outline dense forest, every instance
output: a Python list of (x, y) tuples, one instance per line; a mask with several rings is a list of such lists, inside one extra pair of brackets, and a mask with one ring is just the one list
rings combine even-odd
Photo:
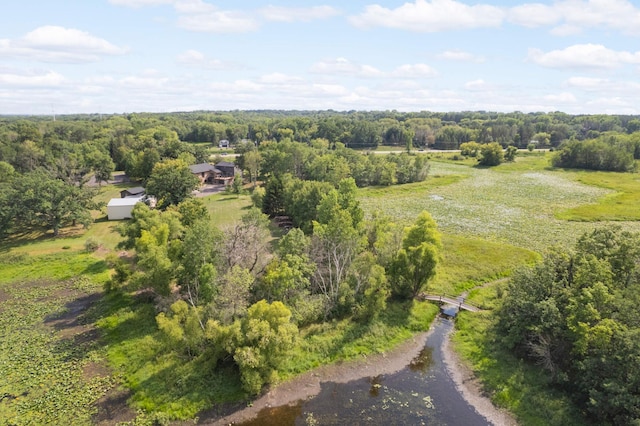
[[(175, 356), (195, 370), (230, 371), (239, 376), (243, 395), (255, 395), (278, 378), (303, 330), (346, 319), (355, 325), (372, 324), (389, 309), (411, 310), (410, 303), (428, 287), (442, 258), (443, 243), (436, 223), (426, 210), (407, 223), (401, 223), (379, 211), (366, 216), (357, 198), (361, 187), (390, 187), (429, 180), (431, 152), (457, 150), (452, 161), (474, 159), (481, 168), (514, 161), (520, 150), (550, 150), (553, 167), (628, 172), (635, 171), (640, 157), (640, 117), (633, 116), (501, 113), (476, 112), (434, 113), (299, 111), (189, 112), (191, 113), (69, 116), (57, 117), (0, 117), (0, 239), (41, 232), (56, 237), (65, 226), (89, 225), (102, 205), (95, 201), (100, 189), (119, 170), (157, 199), (157, 209), (140, 202), (133, 210), (132, 219), (117, 227), (125, 257), (110, 252), (105, 261), (113, 274), (104, 286), (108, 298), (122, 301), (136, 293), (153, 313), (151, 326), (163, 336), (154, 344), (159, 356)], [(567, 392), (581, 409), (603, 424), (629, 424), (640, 419), (637, 371), (640, 353), (638, 342), (638, 235), (608, 226), (581, 237), (573, 252), (551, 251), (540, 264), (515, 272), (496, 315), (495, 339), (516, 356), (541, 365), (552, 377), (553, 385)], [(200, 185), (188, 166), (200, 163), (221, 161), (233, 150), (239, 173), (227, 193), (251, 192), (251, 207), (230, 227), (216, 228), (204, 203), (190, 194)], [(379, 147), (401, 147), (386, 155), (374, 154)], [(194, 416), (195, 412), (172, 414), (175, 418)]]

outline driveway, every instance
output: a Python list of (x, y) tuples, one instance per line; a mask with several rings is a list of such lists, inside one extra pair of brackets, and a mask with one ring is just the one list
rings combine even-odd
[(221, 184), (205, 184), (193, 193), (195, 197), (204, 197), (215, 194), (221, 192), (225, 190), (225, 185)]

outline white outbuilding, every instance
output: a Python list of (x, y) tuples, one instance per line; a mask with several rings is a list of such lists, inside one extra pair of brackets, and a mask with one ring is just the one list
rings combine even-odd
[(143, 202), (143, 197), (128, 197), (124, 198), (114, 198), (110, 200), (107, 206), (107, 212), (108, 220), (115, 220), (128, 219), (132, 218), (131, 213), (135, 205), (139, 202)]

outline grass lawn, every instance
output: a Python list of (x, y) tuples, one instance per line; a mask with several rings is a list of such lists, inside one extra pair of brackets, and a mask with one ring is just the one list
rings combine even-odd
[(575, 221), (640, 221), (640, 175), (636, 173), (623, 173), (588, 171), (568, 171), (570, 177), (580, 183), (609, 190), (610, 192), (596, 203), (578, 206), (559, 212), (556, 216), (560, 219)]
[(233, 224), (243, 216), (252, 205), (251, 199), (249, 195), (240, 195), (220, 193), (211, 196), (200, 198), (207, 208), (211, 216), (213, 226), (222, 227)]

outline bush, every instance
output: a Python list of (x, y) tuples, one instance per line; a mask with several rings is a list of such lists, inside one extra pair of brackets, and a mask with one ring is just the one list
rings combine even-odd
[(480, 155), (479, 164), (485, 166), (496, 166), (502, 163), (504, 159), (504, 155), (502, 147), (499, 143), (495, 142), (491, 142), (493, 143), (486, 144), (481, 147)]
[(94, 252), (100, 248), (100, 244), (95, 240), (93, 238), (89, 238), (84, 242), (84, 247), (86, 252)]

